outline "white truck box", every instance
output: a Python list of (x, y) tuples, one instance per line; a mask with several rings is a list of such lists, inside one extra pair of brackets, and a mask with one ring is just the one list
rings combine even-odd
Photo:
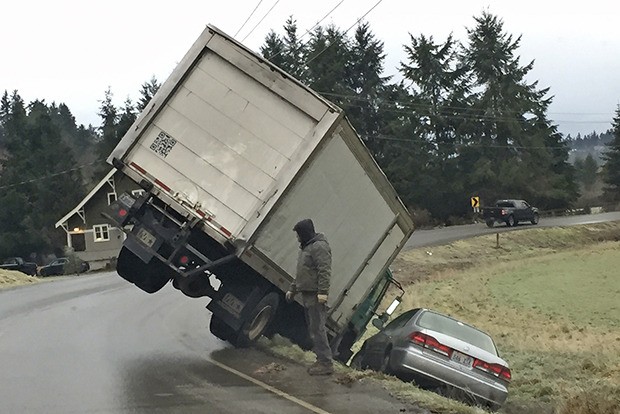
[[(298, 248), (293, 226), (301, 219), (312, 218), (317, 230), (325, 234), (332, 248), (333, 268), (329, 300), (331, 329), (336, 333), (345, 329), (352, 316), (412, 233), (412, 220), (389, 182), (369, 153), (340, 109), (213, 26), (208, 26), (109, 157), (109, 161), (137, 182), (144, 180), (151, 184), (150, 193), (211, 238), (227, 248), (282, 292), (287, 290), (294, 277)], [(244, 302), (228, 297), (230, 307), (242, 307)]]

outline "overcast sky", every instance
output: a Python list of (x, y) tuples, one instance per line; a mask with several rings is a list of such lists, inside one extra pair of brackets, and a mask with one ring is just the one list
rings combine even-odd
[(399, 62), (404, 60), (403, 45), (409, 43), (409, 34), (432, 36), (436, 42), (443, 42), (450, 32), (459, 40), (466, 40), (466, 29), (475, 27), (474, 17), (487, 10), (503, 19), (505, 32), (522, 37), (521, 47), (517, 52), (523, 64), (536, 60), (528, 81), (539, 80), (539, 87), (549, 87), (554, 99), (548, 115), (563, 134), (606, 132), (620, 100), (620, 3), (612, 0), (569, 1), (519, 0), (444, 0), (424, 1), (402, 0), (279, 0), (175, 1), (111, 0), (96, 2), (81, 0), (5, 0), (0, 4), (0, 57), (0, 91), (17, 89), (26, 102), (36, 99), (66, 103), (75, 116), (78, 123), (99, 125), (98, 108), (107, 88), (111, 89), (118, 107), (128, 98), (138, 100), (140, 86), (154, 76), (162, 83), (208, 23), (213, 24), (257, 51), (271, 28), (280, 33), (287, 17), (291, 15), (297, 20), (300, 33), (304, 33), (336, 7), (323, 22), (346, 30), (376, 5), (365, 18), (378, 39), (384, 41), (386, 55), (385, 75), (396, 75)]

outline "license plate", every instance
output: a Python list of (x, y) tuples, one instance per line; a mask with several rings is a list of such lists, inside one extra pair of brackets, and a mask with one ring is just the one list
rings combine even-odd
[(135, 203), (135, 199), (129, 195), (125, 193), (122, 193), (119, 198), (119, 202), (120, 202), (126, 206), (127, 208), (131, 208), (134, 204)]
[(227, 292), (221, 300), (223, 307), (236, 316), (240, 315), (241, 311), (243, 308), (243, 303), (233, 295)]
[(137, 234), (137, 238), (144, 244), (148, 247), (150, 248), (155, 244), (156, 238), (156, 237), (149, 232), (143, 228), (140, 228)]
[(450, 359), (456, 362), (469, 368), (473, 367), (473, 358), (457, 351), (453, 351)]

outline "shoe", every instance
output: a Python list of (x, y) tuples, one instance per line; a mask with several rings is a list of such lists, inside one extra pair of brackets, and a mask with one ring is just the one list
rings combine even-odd
[(324, 363), (316, 362), (308, 368), (307, 371), (309, 375), (329, 375), (333, 374), (334, 371), (333, 366), (331, 363)]

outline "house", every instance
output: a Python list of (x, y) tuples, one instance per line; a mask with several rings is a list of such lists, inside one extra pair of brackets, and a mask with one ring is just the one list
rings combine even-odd
[(55, 224), (56, 228), (62, 227), (66, 233), (67, 239), (67, 248), (73, 251), (83, 260), (89, 263), (92, 270), (113, 267), (126, 235), (120, 228), (110, 226), (101, 214), (122, 192), (130, 192), (137, 196), (145, 191), (137, 184), (122, 174), (118, 173), (116, 169), (112, 169), (86, 196), (74, 209), (69, 212)]

